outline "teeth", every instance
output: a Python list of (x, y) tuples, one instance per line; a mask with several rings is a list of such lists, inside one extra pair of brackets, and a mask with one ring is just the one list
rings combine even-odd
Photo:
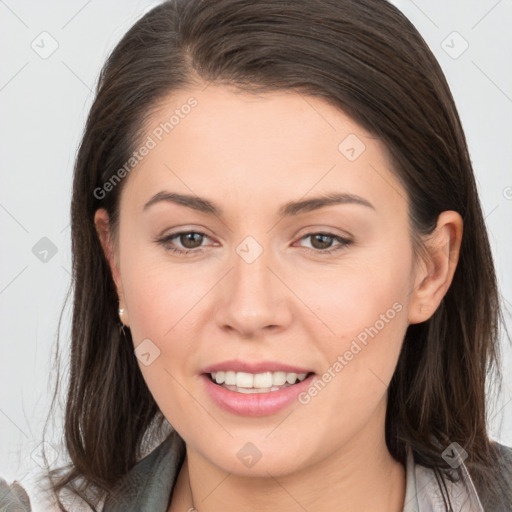
[(255, 374), (253, 380), (253, 385), (251, 386), (244, 386), (247, 387), (252, 387), (260, 389), (261, 388), (267, 388), (272, 387), (273, 381), (273, 377), (271, 372), (267, 372), (263, 373)]
[(297, 380), (302, 381), (306, 378), (306, 373), (299, 374), (292, 372), (288, 373), (280, 371), (276, 372), (267, 372), (255, 374), (245, 372), (223, 371), (218, 371), (210, 374), (213, 380), (218, 384), (223, 384), (226, 386), (235, 386), (238, 388), (251, 389), (269, 389), (278, 386), (290, 385), (295, 384)]
[(287, 381), (286, 375), (287, 376), (286, 372), (274, 372), (272, 375), (272, 383), (275, 385), (279, 386), (284, 385)]
[(226, 373), (225, 371), (225, 376), (224, 383), (227, 385), (236, 385), (236, 373), (232, 371), (227, 371)]
[(243, 372), (237, 372), (236, 375), (236, 386), (239, 387), (248, 388), (252, 388), (253, 386), (254, 377), (252, 374)]
[(294, 384), (296, 381), (298, 376), (297, 373), (287, 373), (286, 375), (286, 379), (289, 384)]

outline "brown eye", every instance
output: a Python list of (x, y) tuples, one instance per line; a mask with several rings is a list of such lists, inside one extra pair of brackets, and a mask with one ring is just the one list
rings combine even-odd
[[(305, 247), (307, 250), (312, 251), (317, 254), (329, 254), (345, 248), (350, 245), (353, 241), (349, 239), (330, 233), (310, 233), (302, 237), (301, 240), (310, 239), (311, 241), (311, 247)], [(338, 244), (333, 245), (334, 241)]]
[(194, 232), (188, 232), (186, 233), (181, 233), (176, 235), (181, 243), (185, 249), (193, 249), (201, 246), (202, 241), (204, 235), (200, 233)]
[(184, 231), (175, 233), (156, 240), (160, 244), (167, 250), (179, 254), (185, 254), (193, 252), (198, 252), (202, 251), (202, 243), (204, 239), (209, 237), (205, 234), (200, 232), (190, 231)]
[(316, 234), (314, 235), (310, 235), (311, 237), (312, 246), (317, 249), (321, 250), (330, 248), (334, 240), (334, 237), (328, 235), (322, 234)]

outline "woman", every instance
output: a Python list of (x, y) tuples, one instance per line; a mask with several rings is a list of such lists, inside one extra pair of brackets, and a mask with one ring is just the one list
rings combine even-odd
[(421, 36), (398, 10), (383, 0), (329, 0), (273, 2), (174, 0), (158, 6), (138, 21), (119, 43), (105, 65), (77, 158), (72, 205), (74, 303), (70, 381), (66, 411), (65, 436), (70, 468), (51, 472), (54, 492), (70, 490), (97, 511), (319, 510), (374, 511), (512, 511), (512, 450), (488, 439), (485, 394), (486, 377), (497, 371), (500, 309), (492, 258), (463, 131), (444, 75)]

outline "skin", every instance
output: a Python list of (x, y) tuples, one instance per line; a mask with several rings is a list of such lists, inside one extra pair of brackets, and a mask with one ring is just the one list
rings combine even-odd
[[(193, 95), (199, 104), (153, 148), (126, 179), (121, 196), (119, 230), (112, 234), (107, 213), (100, 208), (94, 220), (118, 290), (123, 323), (130, 327), (135, 347), (148, 337), (161, 353), (148, 367), (138, 362), (144, 379), (164, 415), (186, 442), (187, 452), (168, 511), (184, 511), (193, 506), (200, 512), (252, 510), (315, 511), (402, 511), (405, 493), (405, 469), (388, 452), (384, 435), (387, 389), (396, 365), (407, 326), (430, 318), (450, 285), (456, 267), (462, 233), (462, 219), (455, 211), (442, 212), (433, 235), (424, 240), (428, 253), (415, 257), (409, 227), (407, 194), (394, 176), (385, 146), (339, 110), (322, 100), (288, 91), (251, 95), (218, 85), (173, 93), (147, 124), (147, 135)], [(199, 374), (205, 366), (230, 359), (280, 361), (312, 369), (319, 378), (350, 346), (351, 342), (397, 302), (402, 308), (307, 405), (296, 402), (276, 414), (254, 418), (237, 416), (218, 407), (206, 392)], [(373, 205), (336, 204), (290, 217), (279, 217), (278, 210), (285, 202), (308, 198), (332, 191), (356, 194)], [(143, 211), (144, 203), (163, 190), (206, 197), (224, 210), (222, 217), (200, 212), (164, 200)], [(181, 231), (203, 232), (208, 235), (198, 240), (175, 237), (168, 245), (197, 252), (178, 256), (154, 240)], [(349, 161), (337, 148), (348, 134), (355, 134), (367, 147), (355, 161)], [(261, 245), (263, 253), (249, 265), (235, 250), (248, 235)], [(236, 455), (250, 441), (263, 455), (252, 468), (244, 466)], [(347, 246), (332, 238), (323, 241), (310, 235), (324, 231), (353, 241)], [(340, 249), (324, 256), (322, 249)]]

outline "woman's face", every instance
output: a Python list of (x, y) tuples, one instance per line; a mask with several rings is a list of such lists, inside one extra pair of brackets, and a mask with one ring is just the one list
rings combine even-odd
[[(119, 228), (113, 271), (144, 379), (164, 415), (194, 452), (213, 465), (234, 474), (285, 475), (338, 453), (356, 453), (359, 447), (383, 444), (387, 390), (410, 318), (417, 277), (410, 234), (406, 193), (395, 177), (383, 145), (342, 112), (318, 98), (283, 91), (256, 96), (212, 85), (203, 90), (193, 89), (174, 94), (152, 118), (136, 157), (138, 164), (129, 174), (121, 196)], [(211, 381), (213, 371), (220, 382), (226, 378), (230, 386)], [(282, 387), (284, 380), (298, 383)]]

